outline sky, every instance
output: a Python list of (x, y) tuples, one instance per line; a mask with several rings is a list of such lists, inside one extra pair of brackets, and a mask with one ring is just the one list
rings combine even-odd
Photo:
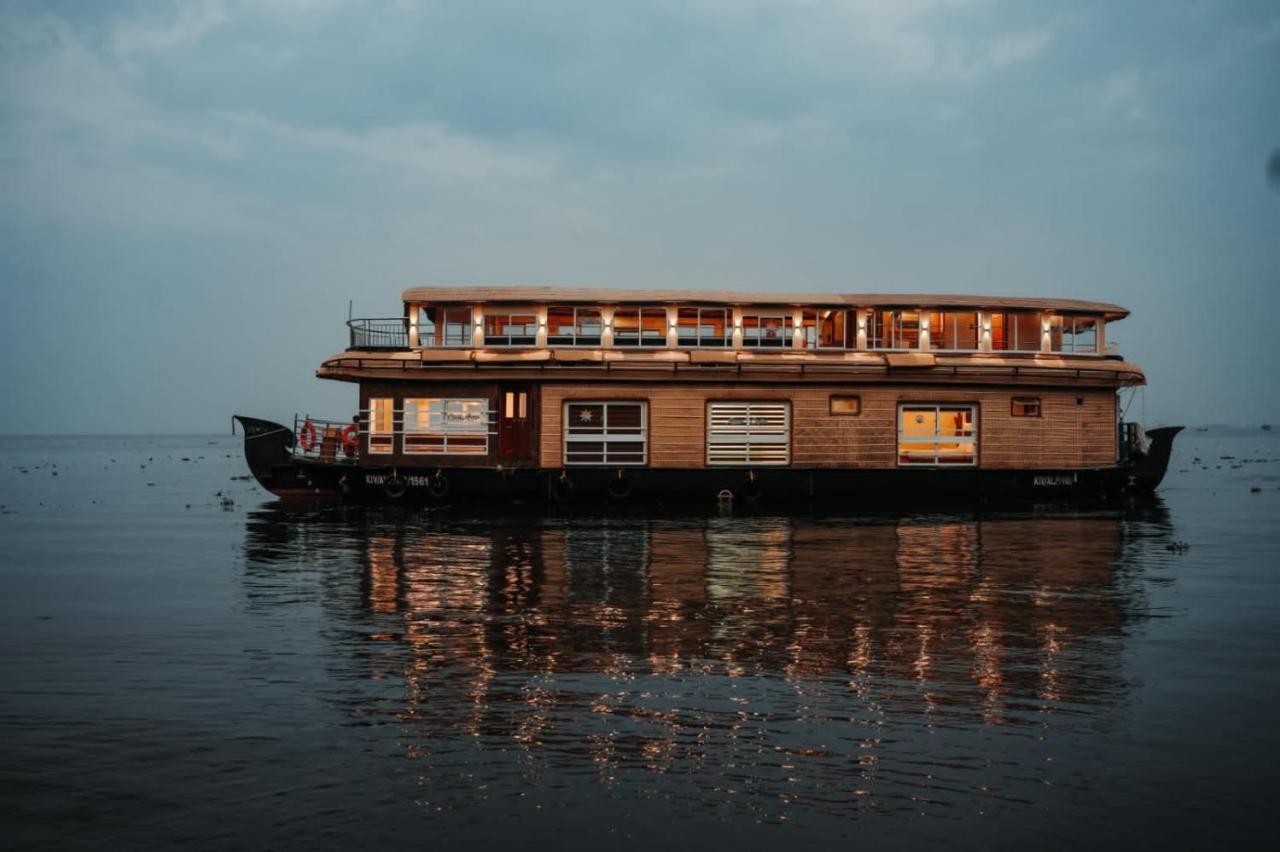
[(294, 412), (345, 420), (356, 407), (355, 385), (315, 379), (320, 360), (343, 348), (349, 299), (357, 316), (397, 316), (404, 287), (446, 283), (1060, 296), (1122, 303), (1134, 313), (1107, 333), (1150, 379), (1139, 405), (1148, 423), (1280, 423), (1280, 181), (1268, 178), (1268, 161), (1280, 147), (1280, 5), (1268, 2), (998, 2), (994, 0), (694, 0), (405, 3), (324, 1), (0, 3), (0, 385), (5, 433), (219, 432), (236, 412), (291, 422)]

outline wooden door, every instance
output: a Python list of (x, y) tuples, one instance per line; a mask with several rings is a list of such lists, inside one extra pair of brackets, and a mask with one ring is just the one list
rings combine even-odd
[(505, 462), (533, 461), (535, 405), (534, 394), (529, 386), (505, 386), (500, 389), (498, 402), (499, 460)]

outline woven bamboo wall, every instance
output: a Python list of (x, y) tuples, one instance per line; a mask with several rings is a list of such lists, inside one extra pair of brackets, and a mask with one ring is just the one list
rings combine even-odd
[[(561, 385), (549, 384), (542, 386), (540, 455), (542, 467), (560, 468), (562, 456), (561, 416), (565, 399), (647, 400), (649, 404), (649, 454), (651, 467), (699, 468), (705, 466), (705, 403), (718, 400), (790, 400), (792, 404), (791, 466), (823, 468), (892, 468), (896, 466), (897, 405), (901, 402), (967, 403), (979, 405), (979, 466), (985, 468), (1084, 468), (1111, 465), (1115, 460), (1115, 394), (1110, 389), (1036, 390), (1025, 388), (1003, 390), (868, 386), (683, 386), (671, 387), (624, 384)], [(853, 393), (861, 397), (860, 416), (830, 416), (830, 395)], [(1041, 417), (1012, 417), (1011, 396), (1040, 398)]]

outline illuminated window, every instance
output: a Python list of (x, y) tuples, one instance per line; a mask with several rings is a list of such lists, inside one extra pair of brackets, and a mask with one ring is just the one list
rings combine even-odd
[(818, 322), (818, 347), (825, 349), (838, 349), (851, 348), (856, 340), (856, 332), (847, 326), (852, 313), (844, 310), (823, 309), (819, 311)]
[(587, 465), (643, 465), (646, 461), (646, 404), (642, 402), (606, 402), (594, 401), (566, 402), (564, 408), (564, 462), (566, 466)]
[(623, 347), (666, 347), (667, 326), (666, 309), (661, 307), (640, 307), (624, 306), (616, 309), (612, 320), (613, 336), (613, 345)]
[(830, 415), (851, 416), (859, 415), (861, 410), (860, 397), (855, 395), (834, 395), (830, 397), (829, 408)]
[(725, 308), (704, 308), (691, 307), (677, 309), (677, 344), (682, 347), (726, 347), (731, 345), (732, 337), (732, 329), (730, 311)]
[(900, 466), (925, 466), (948, 467), (976, 465), (977, 436), (976, 429), (976, 406), (903, 404), (899, 406), (898, 461)]
[(369, 453), (385, 454), (394, 452), (394, 400), (390, 398), (370, 398), (369, 403), (370, 407), (368, 413)]
[(1041, 315), (1033, 312), (1006, 312), (991, 314), (992, 332), (992, 349), (996, 351), (1008, 351), (1037, 352), (1041, 350), (1043, 332)]
[(489, 429), (488, 400), (481, 398), (417, 398), (404, 400), (403, 446), (405, 454), (484, 455), (488, 453)]
[(536, 315), (529, 313), (510, 313), (502, 312), (494, 313), (486, 311), (484, 317), (484, 342), (486, 346), (535, 346), (538, 322)]
[(1015, 417), (1041, 417), (1041, 403), (1040, 398), (1024, 397), (1013, 397), (1011, 403), (1011, 415)]
[(976, 312), (942, 312), (936, 311), (930, 313), (929, 332), (930, 348), (945, 351), (976, 351), (978, 347), (978, 324)]
[(895, 310), (885, 310), (871, 312), (871, 325), (868, 336), (868, 346), (873, 349), (915, 349), (919, 348), (920, 316), (919, 311)]
[(743, 347), (764, 348), (788, 348), (792, 346), (794, 321), (793, 315), (789, 312), (753, 312), (744, 312), (742, 319), (743, 335)]
[(785, 465), (789, 463), (790, 426), (789, 421), (790, 405), (785, 402), (713, 402), (708, 404), (707, 419), (707, 463), (711, 466), (736, 465)]
[(548, 311), (548, 346), (600, 346), (603, 327), (600, 310), (596, 308), (550, 307)]

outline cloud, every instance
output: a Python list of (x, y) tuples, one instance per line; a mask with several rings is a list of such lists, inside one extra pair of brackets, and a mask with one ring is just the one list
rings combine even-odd
[(226, 22), (227, 16), (224, 5), (218, 0), (191, 0), (170, 5), (162, 17), (153, 10), (144, 18), (123, 18), (115, 23), (110, 41), (114, 53), (126, 67), (132, 67), (134, 60), (149, 54), (164, 53), (187, 47), (198, 41), (207, 33)]

